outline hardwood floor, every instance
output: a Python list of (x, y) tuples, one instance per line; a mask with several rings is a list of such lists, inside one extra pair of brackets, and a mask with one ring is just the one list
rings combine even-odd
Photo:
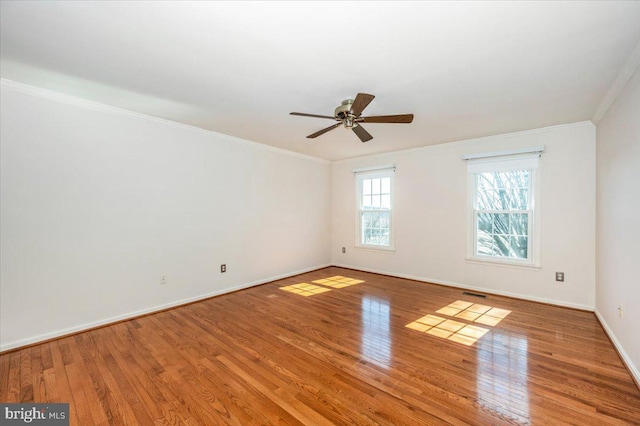
[[(360, 424), (414, 425), (421, 424), (466, 424), (479, 425), (526, 424), (545, 425), (640, 424), (640, 393), (593, 314), (491, 295), (485, 299), (463, 295), (461, 290), (332, 267), (61, 339), (0, 355), (0, 402), (69, 402), (71, 425), (141, 425), (164, 424), (216, 425), (283, 424), (289, 425)], [(284, 291), (279, 288), (304, 282), (331, 290), (305, 296), (298, 294), (313, 288)], [(333, 276), (341, 276), (364, 281), (356, 284), (337, 281), (312, 283)], [(441, 310), (455, 301), (462, 301), (457, 310)]]

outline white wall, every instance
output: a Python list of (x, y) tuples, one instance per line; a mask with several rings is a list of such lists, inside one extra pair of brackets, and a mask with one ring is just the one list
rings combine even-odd
[[(589, 121), (575, 124), (439, 145), (375, 156), (342, 161), (333, 163), (332, 181), (333, 215), (332, 259), (334, 264), (433, 282), (447, 284), (580, 308), (594, 309), (595, 301), (595, 128)], [(461, 157), (465, 154), (529, 147), (546, 145), (540, 164), (541, 194), (538, 204), (541, 221), (541, 269), (528, 269), (504, 267), (467, 261), (467, 182), (466, 165)], [(354, 248), (356, 225), (355, 187), (352, 169), (385, 164), (396, 164), (394, 207), (396, 234), (396, 252), (384, 252)], [(565, 283), (555, 281), (555, 271), (565, 271)], [(347, 254), (340, 253), (343, 246), (347, 248)]]
[[(327, 265), (330, 261), (330, 163), (221, 135), (91, 104), (31, 88), (3, 83), (1, 95), (0, 236), (0, 350), (7, 349), (95, 325), (287, 275)], [(218, 272), (222, 262), (229, 266), (226, 275)], [(160, 286), (160, 277), (166, 273), (168, 284)]]
[[(597, 126), (597, 244), (596, 311), (636, 379), (640, 384), (640, 183), (640, 70), (638, 68)], [(619, 317), (617, 307), (623, 304), (623, 318)]]

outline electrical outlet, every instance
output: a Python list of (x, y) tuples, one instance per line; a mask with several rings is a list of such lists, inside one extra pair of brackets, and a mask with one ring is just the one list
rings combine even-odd
[(161, 275), (161, 277), (160, 284), (162, 285), (166, 285), (167, 283), (167, 279), (166, 275)]
[(344, 247), (342, 247), (342, 253), (346, 253), (346, 248)]
[(564, 282), (565, 280), (565, 276), (564, 272), (557, 272), (556, 271), (555, 276), (556, 281), (560, 282)]
[(623, 318), (623, 305), (621, 304), (619, 305), (618, 306), (619, 318)]
[(226, 264), (221, 264), (220, 269), (221, 273), (225, 273), (227, 269)]

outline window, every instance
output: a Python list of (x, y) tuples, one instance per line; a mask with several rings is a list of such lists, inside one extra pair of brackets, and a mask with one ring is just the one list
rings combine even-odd
[(538, 266), (537, 246), (537, 218), (535, 212), (536, 179), (539, 154), (506, 159), (503, 157), (469, 161), (468, 167), (472, 201), (471, 216), (470, 220), (471, 226), (469, 250), (470, 259)]
[(392, 192), (394, 168), (390, 167), (371, 171), (356, 171), (357, 192), (358, 196), (357, 239), (356, 246), (362, 247), (393, 250), (392, 209)]
[(489, 256), (522, 260), (528, 260), (530, 251), (529, 246), (529, 239), (532, 210), (530, 183), (531, 173), (527, 170), (514, 170), (507, 172), (486, 172), (476, 174), (476, 191), (474, 217), (476, 224), (476, 243), (475, 254), (479, 256)]

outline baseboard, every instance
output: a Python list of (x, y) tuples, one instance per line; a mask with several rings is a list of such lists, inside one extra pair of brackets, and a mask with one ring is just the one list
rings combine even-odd
[(460, 283), (445, 281), (441, 280), (398, 273), (344, 264), (338, 264), (334, 263), (333, 266), (340, 267), (385, 275), (417, 281), (436, 284), (478, 292), (509, 297), (519, 299), (575, 309), (593, 312), (594, 306), (585, 305), (526, 295), (502, 291), (481, 287), (468, 285)]
[[(595, 307), (541, 298), (506, 292), (458, 283), (404, 274), (400, 274), (387, 271), (361, 267), (352, 265), (335, 263), (333, 264), (324, 264), (263, 279), (213, 292), (160, 305), (101, 320), (43, 334), (0, 345), (0, 353), (14, 350), (51, 340), (109, 325), (115, 323), (158, 312), (244, 289), (282, 279), (332, 266), (340, 267), (385, 275), (469, 290), (526, 300), (593, 312)], [(611, 332), (607, 331), (618, 350), (622, 353)], [(634, 366), (633, 374), (638, 378), (637, 371)], [(604, 330), (609, 330), (602, 320)], [(625, 363), (629, 362), (627, 356)]]
[(312, 267), (279, 275), (209, 293), (143, 309), (125, 314), (107, 318), (97, 321), (63, 329), (7, 343), (0, 345), (0, 354), (5, 352), (14, 350), (59, 338), (71, 335), (123, 321), (134, 319), (134, 318), (159, 312), (233, 292), (274, 281), (329, 267), (332, 264), (323, 264)]
[(629, 371), (638, 388), (640, 388), (640, 372), (626, 352), (609, 326), (597, 309), (594, 310), (595, 314), (602, 327), (614, 346), (623, 362)]

